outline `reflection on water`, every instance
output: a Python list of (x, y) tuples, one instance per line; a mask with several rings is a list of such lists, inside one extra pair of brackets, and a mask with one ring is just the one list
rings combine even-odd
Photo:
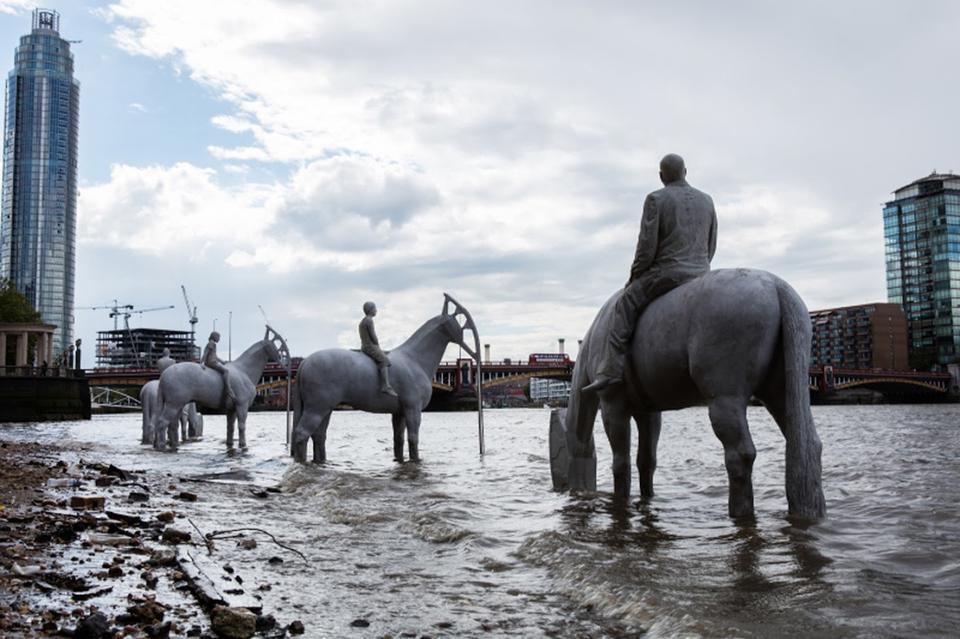
[[(77, 455), (99, 458), (124, 468), (149, 470), (157, 487), (185, 478), (202, 499), (181, 508), (204, 532), (254, 525), (305, 552), (310, 566), (294, 560), (270, 564), (267, 559), (284, 551), (263, 543), (251, 551), (220, 541), (217, 556), (242, 566), (279, 620), (304, 619), (310, 637), (343, 636), (354, 618), (369, 620), (368, 636), (410, 632), (433, 635), (594, 636), (949, 636), (960, 622), (960, 520), (960, 429), (958, 406), (814, 407), (824, 450), (824, 483), (830, 519), (814, 525), (789, 521), (783, 487), (783, 442), (775, 425), (761, 408), (749, 412), (758, 458), (754, 469), (756, 520), (736, 523), (726, 517), (726, 481), (722, 451), (701, 408), (665, 415), (654, 499), (625, 503), (612, 500), (609, 452), (597, 427), (600, 493), (577, 496), (550, 493), (546, 410), (496, 410), (486, 414), (488, 456), (477, 457), (474, 414), (425, 414), (421, 434), (422, 463), (392, 461), (392, 432), (387, 417), (351, 412), (335, 413), (328, 436), (328, 464), (295, 466), (284, 453), (283, 415), (255, 413), (248, 420), (249, 451), (227, 454), (222, 417), (208, 417), (205, 440), (185, 444), (175, 456), (138, 445), (139, 416), (104, 416), (93, 421), (4, 427), (5, 437), (81, 443), (91, 449)], [(251, 485), (279, 488), (278, 492), (251, 491)]]

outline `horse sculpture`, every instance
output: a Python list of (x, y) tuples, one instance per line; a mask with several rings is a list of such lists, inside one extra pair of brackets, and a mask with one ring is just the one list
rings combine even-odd
[[(142, 444), (151, 444), (158, 448), (164, 446), (166, 441), (168, 426), (161, 425), (154, 430), (153, 422), (160, 409), (159, 388), (159, 380), (151, 380), (142, 387), (139, 395), (142, 411)], [(193, 439), (201, 437), (203, 428), (203, 416), (197, 411), (195, 403), (190, 402), (180, 411), (179, 418), (182, 440)]]
[[(628, 497), (630, 490), (630, 417), (636, 421), (639, 443), (636, 461), (642, 498), (652, 498), (657, 446), (661, 428), (661, 412), (707, 403), (713, 430), (722, 443), (729, 484), (728, 514), (734, 518), (753, 516), (752, 468), (756, 453), (747, 424), (746, 410), (752, 396), (761, 399), (786, 438), (786, 491), (789, 514), (805, 518), (821, 518), (826, 510), (821, 484), (821, 446), (809, 406), (808, 373), (811, 332), (808, 312), (802, 300), (786, 282), (765, 271), (744, 269), (714, 270), (679, 287), (651, 303), (640, 318), (627, 358), (625, 382), (591, 395), (580, 392), (596, 375), (617, 296), (612, 297), (601, 309), (585, 337), (574, 369), (570, 401), (566, 414), (553, 414), (552, 440), (560, 433), (571, 453), (568, 469), (554, 473), (555, 488), (589, 489), (590, 458), (594, 454), (592, 433), (598, 407), (612, 451), (615, 496)], [(563, 420), (563, 428), (556, 428), (558, 418)]]
[[(234, 424), (238, 423), (240, 448), (246, 448), (245, 426), (248, 410), (256, 394), (256, 386), (268, 361), (281, 362), (283, 358), (277, 340), (286, 349), (282, 339), (271, 327), (267, 326), (264, 338), (252, 345), (235, 360), (226, 364), (235, 402), (229, 399), (224, 388), (223, 376), (218, 372), (194, 362), (183, 362), (172, 365), (163, 372), (159, 381), (160, 410), (153, 422), (153, 429), (166, 428), (169, 447), (175, 451), (178, 447), (177, 417), (186, 404), (194, 402), (210, 408), (227, 410), (227, 446), (232, 449), (234, 440)], [(162, 448), (163, 443), (156, 443), (157, 448)]]
[[(369, 412), (392, 414), (395, 460), (402, 462), (404, 458), (403, 437), (406, 430), (410, 460), (419, 460), (418, 437), (422, 411), (431, 399), (433, 377), (448, 344), (453, 343), (460, 345), (479, 363), (479, 338), (475, 323), (467, 310), (450, 296), (444, 293), (445, 302), (441, 314), (429, 320), (400, 346), (389, 353), (391, 383), (397, 394), (393, 396), (380, 391), (377, 366), (373, 359), (360, 352), (343, 349), (328, 349), (315, 352), (303, 361), (299, 368), (293, 400), (294, 418), (291, 453), (298, 462), (306, 462), (307, 439), (313, 439), (313, 462), (326, 461), (325, 438), (332, 411), (341, 403)], [(476, 350), (471, 349), (464, 341), (465, 330), (473, 330)], [(458, 322), (457, 315), (464, 315), (464, 325)], [(481, 439), (482, 443), (482, 404), (480, 408)], [(448, 312), (452, 303), (455, 312)], [(478, 369), (478, 391), (480, 378)]]

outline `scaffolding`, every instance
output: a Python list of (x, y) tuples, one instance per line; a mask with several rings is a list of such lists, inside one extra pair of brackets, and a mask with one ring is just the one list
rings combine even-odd
[(169, 349), (171, 358), (177, 361), (197, 361), (199, 357), (199, 350), (194, 343), (192, 332), (164, 329), (132, 328), (98, 332), (96, 349), (98, 368), (148, 369), (157, 367), (157, 362), (161, 357), (165, 348)]

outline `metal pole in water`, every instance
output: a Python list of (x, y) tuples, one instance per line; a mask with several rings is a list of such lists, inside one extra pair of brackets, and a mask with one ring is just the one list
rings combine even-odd
[(485, 452), (484, 430), (483, 415), (482, 390), (482, 371), (480, 362), (478, 357), (477, 370), (477, 379), (476, 384), (478, 407), (478, 427), (479, 449), (480, 455), (483, 456)]

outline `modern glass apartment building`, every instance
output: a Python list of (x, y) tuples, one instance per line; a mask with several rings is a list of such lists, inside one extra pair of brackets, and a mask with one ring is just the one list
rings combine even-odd
[(59, 13), (38, 8), (33, 12), (31, 32), (21, 38), (15, 53), (14, 68), (8, 75), (5, 94), (2, 201), (0, 212), (0, 277), (10, 279), (41, 314), (43, 322), (58, 325), (54, 340), (55, 353), (61, 352), (72, 341), (75, 267), (79, 88), (79, 84), (73, 77), (73, 58), (68, 41), (59, 35)]
[(935, 363), (943, 365), (960, 361), (960, 175), (933, 173), (894, 191), (895, 198), (883, 208), (888, 301), (901, 304), (907, 317), (909, 360), (916, 369), (924, 369)]

